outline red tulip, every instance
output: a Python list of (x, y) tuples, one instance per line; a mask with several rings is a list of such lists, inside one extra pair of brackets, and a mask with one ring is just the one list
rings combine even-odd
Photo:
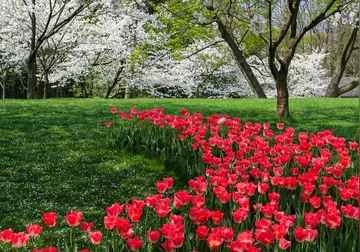
[(32, 224), (34, 225), (26, 225), (26, 229), (30, 237), (34, 237), (38, 236), (41, 232), (43, 228), (43, 227), (37, 224)]
[(209, 230), (210, 229), (205, 226), (198, 226), (196, 230), (196, 235), (199, 240), (203, 240), (207, 237)]
[(176, 248), (180, 248), (182, 245), (185, 237), (184, 236), (182, 233), (178, 233), (174, 235), (175, 236), (171, 238), (171, 242), (173, 243), (173, 247)]
[(170, 177), (168, 178), (163, 178), (163, 182), (166, 183), (167, 187), (167, 189), (171, 189), (173, 185), (174, 179)]
[(125, 240), (133, 236), (135, 232), (134, 231), (131, 227), (129, 230), (121, 235), (121, 238)]
[(279, 130), (282, 130), (284, 127), (284, 123), (277, 123), (276, 125)]
[(182, 223), (184, 219), (185, 218), (181, 215), (170, 214), (170, 224), (179, 225), (177, 224), (182, 224)]
[(318, 230), (307, 229), (307, 233), (306, 240), (307, 242), (311, 242), (315, 239), (318, 234)]
[(155, 195), (145, 196), (144, 195), (145, 202), (147, 207), (151, 207), (152, 208), (156, 206), (159, 202), (159, 201), (162, 197), (162, 195), (160, 194), (153, 194)]
[(279, 248), (283, 250), (284, 250), (288, 249), (291, 245), (291, 242), (285, 239), (281, 239), (279, 242)]
[(111, 107), (110, 110), (112, 114), (115, 114), (117, 111), (116, 107)]
[(11, 235), (13, 234), (13, 230), (11, 228), (9, 229), (5, 229), (7, 230), (0, 231), (0, 240), (4, 242), (5, 243), (9, 243), (11, 240)]
[(106, 209), (107, 215), (109, 216), (113, 216), (117, 217), (120, 213), (121, 214), (124, 208), (124, 205), (123, 204), (121, 205), (117, 203), (112, 204), (109, 208), (108, 206)]
[(82, 222), (80, 225), (80, 226), (84, 233), (85, 232), (91, 232), (94, 227), (95, 223), (93, 222), (87, 223), (89, 222)]
[(72, 227), (78, 226), (81, 222), (82, 218), (82, 212), (71, 211), (70, 213), (65, 216), (65, 219), (68, 225)]
[(307, 230), (303, 228), (300, 227), (296, 227), (294, 231), (294, 233), (296, 241), (301, 242), (305, 241), (305, 240), (307, 236)]
[(29, 240), (30, 235), (23, 233), (25, 232), (22, 232), (18, 233), (14, 233), (11, 235), (11, 239), (12, 247), (17, 248), (19, 248), (25, 246)]
[(221, 236), (224, 240), (225, 242), (229, 242), (233, 240), (234, 232), (232, 228), (230, 227), (222, 227), (220, 231)]
[(89, 232), (89, 234), (90, 240), (92, 244), (97, 245), (101, 242), (102, 237), (102, 233), (100, 231), (97, 231), (93, 232)]
[(155, 209), (157, 216), (161, 217), (161, 218), (166, 216), (170, 211), (170, 206), (168, 204), (162, 203), (163, 204), (158, 204), (155, 208)]
[(173, 244), (170, 240), (166, 240), (165, 242), (161, 244), (161, 245), (166, 252), (174, 252), (175, 250), (175, 248)]
[(265, 194), (269, 189), (270, 188), (268, 184), (264, 183), (265, 184), (261, 183), (259, 183), (257, 184), (258, 192), (261, 194)]
[(190, 195), (188, 191), (184, 190), (183, 191), (177, 192), (174, 194), (174, 198), (173, 205), (175, 208), (180, 208), (185, 205), (189, 202), (191, 196)]
[(107, 128), (111, 127), (112, 123), (110, 122), (105, 122), (105, 127)]
[(336, 214), (328, 214), (325, 221), (326, 221), (326, 223), (327, 227), (331, 229), (335, 229), (340, 226), (341, 222), (341, 220), (342, 220), (340, 216)]
[(49, 227), (54, 227), (56, 224), (57, 217), (56, 212), (47, 212), (46, 214), (45, 212), (42, 218), (42, 221)]
[(232, 212), (234, 222), (235, 222), (239, 224), (244, 221), (247, 217), (250, 211), (248, 210), (250, 209), (243, 208), (240, 208), (236, 209), (236, 210)]
[(309, 200), (310, 205), (311, 204), (313, 208), (319, 208), (321, 203), (321, 198), (317, 196), (313, 196), (315, 197), (311, 197)]
[(191, 196), (190, 201), (193, 205), (199, 208), (203, 208), (205, 205), (205, 198), (201, 196), (195, 195), (196, 196)]
[(272, 231), (275, 235), (275, 237), (278, 241), (279, 240), (283, 239), (287, 232), (287, 227), (283, 224), (275, 224), (271, 226)]
[(132, 224), (130, 224), (128, 219), (124, 218), (118, 218), (116, 221), (116, 229), (119, 235), (121, 235), (127, 232), (132, 226)]
[(158, 191), (158, 192), (162, 194), (166, 192), (165, 191), (169, 188), (168, 187), (167, 183), (163, 182), (156, 182), (156, 184), (155, 184)]
[(320, 219), (317, 213), (309, 212), (305, 212), (304, 214), (304, 218), (305, 226), (308, 228), (312, 229), (314, 228), (319, 224), (320, 220)]
[(238, 240), (236, 240), (231, 242), (230, 242), (228, 246), (226, 247), (232, 252), (237, 252), (248, 251), (250, 250), (245, 250), (249, 247), (248, 245), (243, 243)]
[(263, 244), (263, 245), (268, 246), (269, 246), (274, 243), (275, 234), (273, 234), (270, 230), (260, 229), (256, 229), (255, 232), (255, 236), (256, 240)]
[(280, 196), (279, 194), (275, 192), (272, 192), (268, 194), (268, 199), (272, 202), (277, 202), (279, 200)]
[(134, 206), (127, 203), (126, 204), (126, 210), (128, 214), (128, 216), (132, 222), (139, 222), (141, 217), (143, 213), (141, 208), (138, 208)]
[(117, 225), (116, 224), (117, 217), (113, 216), (105, 216), (104, 219), (104, 223), (105, 229), (110, 230), (115, 229), (113, 228)]
[(217, 225), (221, 223), (220, 222), (222, 221), (224, 215), (225, 214), (219, 211), (214, 211), (212, 212), (211, 213), (211, 219), (213, 223), (213, 224)]
[(261, 219), (257, 221), (255, 221), (255, 227), (258, 229), (270, 229), (270, 228), (272, 224), (271, 220), (262, 218), (263, 219)]
[(140, 249), (143, 243), (143, 241), (138, 237), (133, 237), (135, 238), (130, 238), (127, 240), (127, 244), (130, 250), (132, 251), (136, 251)]
[(148, 230), (147, 233), (148, 240), (152, 243), (156, 243), (160, 237), (161, 235), (159, 231), (152, 231)]
[(255, 240), (253, 239), (253, 235), (251, 231), (249, 230), (245, 230), (243, 231), (237, 236), (237, 240), (238, 240), (242, 243), (249, 245), (253, 244)]
[(222, 244), (223, 243), (223, 239), (219, 233), (211, 233), (206, 240), (207, 241), (207, 245), (211, 250), (215, 250), (219, 248)]

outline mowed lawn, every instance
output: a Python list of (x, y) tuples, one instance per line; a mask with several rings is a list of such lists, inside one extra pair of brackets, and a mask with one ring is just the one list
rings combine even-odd
[[(108, 130), (104, 126), (104, 122), (112, 119), (109, 108), (113, 106), (126, 111), (133, 106), (141, 110), (156, 107), (163, 107), (166, 113), (179, 114), (180, 109), (186, 108), (192, 112), (201, 112), (205, 115), (216, 113), (225, 113), (233, 117), (240, 117), (242, 121), (265, 122), (276, 123), (275, 114), (275, 100), (241, 99), (223, 100), (201, 99), (152, 99), (114, 100), (92, 99), (51, 99), (34, 101), (18, 100), (0, 100), (0, 230), (11, 227), (17, 232), (25, 230), (25, 225), (29, 223), (38, 223), (44, 211), (57, 211), (61, 217), (71, 209), (84, 211), (85, 221), (96, 220), (99, 229), (104, 215), (104, 208), (117, 201), (122, 203), (133, 196), (142, 198), (144, 194), (155, 192), (154, 182), (165, 176), (176, 176), (172, 171), (165, 171), (162, 163), (149, 157), (131, 154), (126, 151), (114, 148), (109, 142)], [(335, 135), (354, 141), (359, 141), (359, 99), (291, 99), (290, 107), (292, 117), (285, 125), (294, 127), (297, 131), (305, 131), (312, 133), (327, 129), (333, 130)], [(121, 122), (120, 117), (116, 117), (118, 128)]]

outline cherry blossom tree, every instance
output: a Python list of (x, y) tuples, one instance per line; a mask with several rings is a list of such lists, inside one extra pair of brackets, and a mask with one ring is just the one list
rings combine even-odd
[(7, 37), (21, 36), (28, 50), (28, 54), (26, 60), (26, 67), (28, 76), (27, 87), (27, 98), (30, 99), (36, 98), (37, 74), (38, 70), (36, 58), (37, 58), (38, 51), (45, 41), (63, 30), (67, 25), (70, 22), (87, 8), (94, 7), (96, 11), (97, 0), (83, 0), (85, 1), (71, 0), (65, 1), (61, 0), (16, 0), (12, 1), (0, 1), (0, 15), (4, 21), (1, 25), (1, 30), (5, 30)]

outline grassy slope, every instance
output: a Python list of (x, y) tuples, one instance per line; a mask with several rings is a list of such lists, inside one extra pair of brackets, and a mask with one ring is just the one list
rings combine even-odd
[[(104, 121), (112, 120), (108, 107), (113, 106), (126, 110), (133, 106), (143, 110), (155, 107), (164, 107), (167, 113), (177, 113), (183, 108), (209, 115), (213, 113), (227, 113), (231, 116), (238, 116), (244, 121), (275, 122), (275, 99), (263, 100), (248, 99), (240, 100), (192, 100), (186, 99), (166, 100), (144, 99), (139, 100), (63, 99), (62, 100), (16, 101), (12, 100), (0, 101), (0, 214), (0, 228), (15, 227), (17, 232), (24, 230), (25, 223), (38, 222), (44, 211), (57, 211), (62, 215), (71, 209), (84, 210), (86, 220), (102, 219), (104, 207), (116, 201), (124, 202), (133, 195), (140, 197), (145, 193), (154, 191), (152, 184), (161, 177), (174, 175), (164, 173), (162, 164), (147, 157), (130, 155), (123, 150), (115, 150), (108, 145), (106, 130), (103, 125)], [(287, 124), (299, 131), (315, 132), (326, 129), (332, 129), (337, 136), (345, 137), (350, 140), (358, 140), (358, 99), (294, 99), (290, 102), (292, 118)]]

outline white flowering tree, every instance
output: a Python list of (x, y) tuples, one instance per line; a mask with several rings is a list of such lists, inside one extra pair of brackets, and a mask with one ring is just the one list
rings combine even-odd
[(37, 62), (37, 55), (39, 50), (45, 41), (63, 30), (67, 25), (70, 22), (87, 8), (94, 7), (99, 3), (94, 0), (84, 0), (80, 1), (76, 0), (15, 0), (11, 1), (0, 1), (0, 15), (2, 19), (0, 26), (3, 35), (9, 38), (16, 38), (15, 42), (21, 40), (19, 43), (25, 45), (28, 50), (26, 61), (26, 66), (28, 78), (27, 85), (27, 98), (32, 99), (36, 97), (37, 75), (38, 71)]
[(249, 33), (249, 25), (256, 26), (263, 26), (254, 20), (251, 24), (251, 18), (246, 18), (246, 20), (239, 20), (234, 18), (235, 14), (239, 15), (246, 12), (246, 9), (242, 3), (235, 1), (215, 0), (217, 1), (207, 0), (183, 1), (173, 0), (169, 0), (162, 4), (158, 4), (156, 9), (158, 14), (158, 18), (163, 23), (165, 28), (159, 29), (158, 33), (163, 33), (167, 34), (169, 43), (166, 45), (172, 50), (183, 50), (196, 40), (204, 40), (208, 42), (208, 45), (214, 45), (219, 43), (219, 38), (227, 43), (232, 53), (236, 63), (242, 74), (244, 76), (256, 97), (263, 98), (267, 98), (263, 91), (250, 66), (246, 60), (247, 54), (261, 50), (261, 39), (257, 39)]
[[(168, 97), (197, 98), (218, 98), (241, 97), (248, 97), (253, 95), (252, 90), (246, 82), (244, 78), (239, 72), (235, 61), (231, 59), (227, 47), (207, 47), (206, 41), (197, 41), (185, 50), (177, 53), (181, 58), (175, 59), (166, 51), (151, 51), (146, 63), (147, 67), (142, 68), (144, 72), (137, 76), (138, 79), (134, 79), (132, 86), (137, 89), (150, 94), (154, 97), (159, 97), (163, 98)], [(199, 53), (198, 47), (202, 49)]]
[(79, 20), (73, 29), (77, 39), (77, 43), (76, 47), (72, 49), (68, 58), (59, 66), (58, 71), (54, 74), (53, 81), (61, 85), (68, 79), (76, 80), (80, 85), (81, 92), (83, 97), (87, 97), (91, 94), (108, 98), (114, 96), (119, 91), (120, 81), (128, 82), (129, 72), (133, 71), (134, 67), (130, 60), (135, 48), (143, 43), (146, 36), (144, 25), (151, 21), (151, 17), (145, 13), (140, 9), (130, 5), (121, 4), (120, 6), (103, 6), (102, 14), (90, 19)]

